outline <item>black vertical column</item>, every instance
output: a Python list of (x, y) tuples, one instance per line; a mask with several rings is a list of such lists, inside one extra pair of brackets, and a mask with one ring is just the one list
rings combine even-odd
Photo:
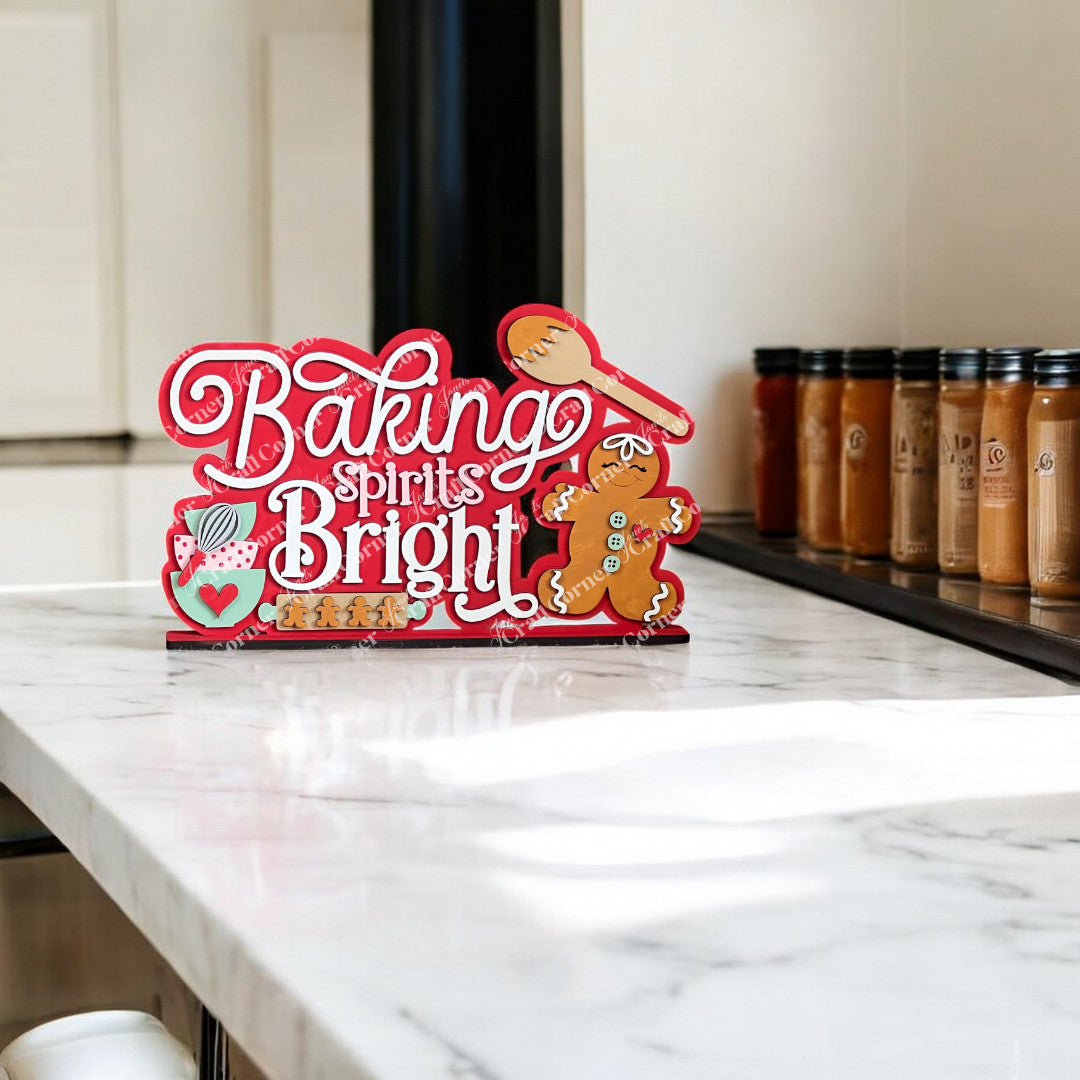
[(413, 3), (386, 0), (373, 5), (372, 99), (373, 103), (373, 217), (374, 337), (372, 346), (376, 353), (397, 329), (409, 328), (413, 308), (412, 259), (414, 224), (413, 218), (415, 175), (414, 115), (416, 111)]
[(559, 0), (537, 0), (536, 9), (537, 52), (536, 131), (537, 159), (537, 202), (538, 234), (536, 271), (540, 294), (557, 298), (551, 302), (562, 302), (563, 242), (562, 96), (562, 60)]
[(500, 315), (515, 305), (534, 300), (561, 302), (562, 224), (561, 195), (561, 86), (558, 0), (379, 0), (373, 5), (375, 316), (376, 349), (399, 330), (422, 325), (445, 332), (455, 352), (455, 375), (484, 375), (503, 382), (505, 375), (495, 355), (494, 335)]

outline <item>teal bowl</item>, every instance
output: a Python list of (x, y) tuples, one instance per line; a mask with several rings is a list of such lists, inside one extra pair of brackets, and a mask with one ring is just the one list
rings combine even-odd
[[(250, 614), (259, 602), (265, 582), (266, 571), (258, 569), (233, 569), (212, 571), (200, 569), (195, 572), (187, 583), (180, 588), (177, 583), (180, 575), (177, 571), (170, 574), (173, 594), (180, 608), (195, 622), (209, 629), (231, 627)], [(236, 587), (236, 595), (229, 599), (230, 585)], [(226, 600), (225, 605), (216, 613), (214, 608)]]

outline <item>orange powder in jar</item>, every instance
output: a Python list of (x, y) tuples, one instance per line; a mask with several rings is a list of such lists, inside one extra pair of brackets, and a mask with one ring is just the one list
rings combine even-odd
[(883, 557), (889, 554), (890, 526), (890, 500), (891, 404), (895, 350), (890, 347), (851, 348), (845, 355), (843, 364), (844, 382), (841, 403), (841, 528), (843, 549), (850, 554), (865, 557)]
[(1033, 390), (1035, 346), (989, 349), (987, 357), (987, 379), (984, 394), (980, 446), (978, 524), (978, 566), (980, 578), (987, 583), (1020, 587), (1028, 582), (1027, 490), (1029, 465), (1027, 451), (1027, 418)]
[(1028, 414), (1027, 454), (1031, 469), (1028, 496), (1029, 532), (1029, 571), (1032, 595), (1037, 601), (1080, 600), (1080, 350), (1046, 350), (1035, 358), (1035, 387)]

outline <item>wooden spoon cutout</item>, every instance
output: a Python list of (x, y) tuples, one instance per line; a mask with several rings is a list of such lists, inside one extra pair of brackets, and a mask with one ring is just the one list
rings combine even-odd
[(687, 420), (674, 414), (627, 386), (617, 378), (599, 371), (593, 364), (589, 346), (579, 334), (568, 326), (545, 315), (531, 315), (514, 320), (507, 332), (507, 344), (517, 365), (531, 377), (551, 385), (567, 386), (577, 382), (586, 382), (601, 393), (631, 409), (640, 416), (677, 436), (685, 435), (689, 428)]

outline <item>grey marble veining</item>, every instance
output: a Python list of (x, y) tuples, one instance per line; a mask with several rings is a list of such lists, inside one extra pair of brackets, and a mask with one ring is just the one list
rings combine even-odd
[(11, 584), (0, 591), (0, 777), (50, 826), (274, 1079), (679, 1080), (911, 1080), (1065, 1080), (1080, 1061), (1080, 700), (1069, 685), (908, 628), (678, 552), (670, 560), (687, 583), (690, 647), (294, 653), (166, 654), (162, 636), (174, 623), (156, 587), (86, 583), (53, 592)]

